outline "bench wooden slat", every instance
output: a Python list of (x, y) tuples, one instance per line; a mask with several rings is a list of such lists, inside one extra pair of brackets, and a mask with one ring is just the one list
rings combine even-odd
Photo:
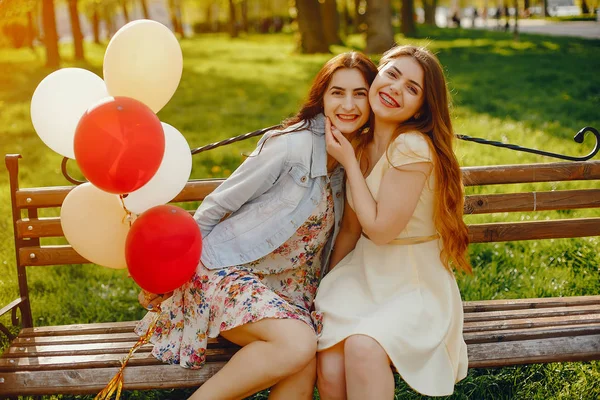
[[(511, 183), (522, 183), (585, 180), (600, 180), (600, 161), (581, 162), (506, 165), (478, 167), (465, 167), (461, 168), (463, 175), (465, 186), (502, 184)], [(16, 192), (16, 204), (18, 208), (38, 208), (59, 207), (68, 193), (75, 186), (58, 186), (54, 187), (32, 188), (22, 188)], [(202, 199), (222, 183), (224, 179), (207, 179), (203, 180), (193, 180), (188, 182), (180, 194), (173, 200), (174, 202), (197, 201)]]
[(470, 195), (465, 197), (464, 214), (479, 214), (501, 212), (517, 212), (538, 211), (592, 208), (600, 207), (600, 189), (584, 189), (580, 190), (548, 191), (544, 192), (515, 193)]
[[(547, 192), (515, 193), (503, 194), (471, 195), (466, 197), (464, 209), (466, 214), (477, 214), (501, 212), (521, 212), (537, 210), (558, 210), (600, 207), (600, 189), (588, 189), (584, 190), (571, 190)], [(42, 218), (24, 218), (17, 221), (17, 233), (19, 238), (64, 237), (59, 217), (44, 217)]]
[[(121, 357), (125, 357), (138, 338), (135, 334), (128, 335), (130, 340), (119, 341), (115, 340), (111, 341), (106, 338), (113, 338), (117, 335), (105, 335), (105, 340), (101, 341), (80, 343), (61, 342), (57, 343), (40, 345), (22, 345), (17, 342), (13, 342), (10, 348), (5, 352), (4, 357), (13, 358), (23, 357), (92, 355), (113, 354), (121, 354)], [(563, 325), (546, 327), (483, 331), (467, 332), (464, 336), (467, 344), (507, 341), (539, 339), (549, 337), (590, 335), (591, 334), (600, 334), (600, 323), (578, 325)], [(211, 350), (221, 347), (238, 347), (229, 343), (222, 343), (212, 340), (209, 344)], [(152, 344), (146, 344), (136, 351), (139, 353), (152, 351)]]
[[(16, 192), (16, 203), (18, 208), (43, 208), (60, 207), (65, 198), (68, 194), (75, 186), (56, 186), (54, 187), (32, 188), (22, 188)], [(176, 197), (172, 202), (199, 201), (203, 199), (222, 183), (224, 179), (208, 179), (206, 180), (193, 180), (188, 182), (184, 188)]]
[(515, 310), (508, 310), (472, 313), (466, 313), (464, 316), (464, 322), (493, 321), (520, 318), (534, 318), (551, 317), (588, 314), (600, 314), (600, 305), (589, 305), (585, 306), (559, 307), (537, 309)]
[[(121, 354), (123, 358), (134, 345), (137, 341), (129, 341), (125, 342), (114, 342), (74, 344), (47, 345), (29, 346), (12, 346), (4, 353), (3, 357), (11, 358), (28, 357), (38, 357), (43, 356), (47, 357), (56, 356), (98, 355), (107, 354)], [(150, 352), (152, 349), (152, 344), (146, 344), (138, 349), (136, 353)]]
[[(476, 315), (480, 313), (497, 311), (516, 310), (528, 310), (548, 308), (592, 306), (600, 306), (600, 295), (590, 296), (554, 297), (544, 298), (516, 299), (508, 299), (473, 301), (464, 301), (463, 306), (466, 320), (472, 314)], [(38, 338), (56, 336), (57, 338), (61, 336), (80, 336), (85, 340), (90, 338), (84, 338), (85, 335), (131, 334), (138, 321), (122, 321), (120, 322), (113, 322), (82, 324), (75, 324), (55, 326), (43, 326), (31, 328), (25, 328), (20, 331), (18, 340), (24, 341), (28, 338)]]
[(600, 358), (600, 334), (571, 337), (547, 338), (541, 340), (512, 341), (499, 343), (488, 343), (474, 344), (468, 347), (469, 363), (469, 368), (480, 368), (497, 367), (521, 364), (573, 361), (587, 361)]
[(18, 336), (12, 343), (11, 345), (23, 347), (40, 346), (66, 344), (106, 343), (133, 342), (140, 338), (133, 331), (126, 333), (98, 334), (85, 335), (87, 334), (79, 335), (42, 336), (34, 337), (24, 337)]
[(507, 222), (469, 225), (469, 239), (470, 243), (498, 242), (510, 241), (570, 238), (596, 236), (600, 235), (600, 218), (579, 218), (577, 219), (570, 219), (520, 222)]
[(490, 343), (507, 341), (540, 339), (554, 337), (570, 337), (595, 334), (600, 334), (600, 324), (584, 324), (582, 325), (570, 325), (516, 329), (471, 332), (463, 334), (466, 344), (485, 343)]
[(17, 230), (17, 234), (19, 238), (32, 238), (55, 237), (63, 237), (64, 235), (60, 221), (60, 217), (43, 217), (38, 219), (30, 218), (24, 218), (16, 222)]
[[(0, 373), (8, 371), (32, 371), (62, 369), (85, 368), (100, 368), (116, 366), (120, 366), (124, 353), (123, 352), (116, 354), (69, 355), (63, 356), (20, 357), (0, 357)], [(206, 350), (207, 362), (218, 361), (224, 361), (230, 359), (233, 354), (238, 351), (238, 347), (232, 347), (228, 348), (209, 348)], [(163, 363), (158, 360), (149, 352), (136, 353), (129, 361), (128, 365), (134, 366), (139, 365), (157, 365)]]
[(506, 320), (494, 321), (465, 322), (464, 325), (463, 332), (476, 332), (480, 331), (518, 329), (551, 326), (555, 326), (575, 324), (593, 324), (600, 323), (600, 313), (595, 313), (593, 314), (575, 315), (556, 317), (528, 318), (523, 318)]
[(483, 300), (479, 301), (467, 301), (463, 302), (463, 308), (465, 313), (470, 313), (494, 311), (528, 309), (534, 309), (552, 307), (569, 307), (591, 305), (600, 305), (600, 295), (595, 295), (591, 296), (581, 296), (559, 297), (538, 298), (516, 299)]
[[(586, 180), (595, 180), (600, 179), (600, 161), (581, 162), (509, 165), (478, 167), (462, 167), (463, 178), (466, 186), (540, 182)], [(70, 190), (74, 188), (73, 186), (57, 186), (55, 187), (31, 188), (24, 188), (16, 191), (16, 204), (18, 208), (38, 208), (59, 207)], [(193, 180), (188, 182), (183, 190), (173, 201), (177, 202), (188, 201), (198, 201), (202, 199), (222, 183), (224, 179), (208, 179), (206, 180)]]
[[(52, 394), (50, 387), (60, 387), (60, 393), (67, 394), (94, 394), (102, 390), (118, 371), (117, 367), (112, 368), (72, 369), (28, 372), (0, 373), (0, 378), (4, 378), (4, 382), (0, 384), (0, 392), (6, 395), (20, 395), (27, 394), (33, 395)], [(225, 361), (216, 361), (194, 371), (176, 365), (128, 366), (124, 371), (124, 390), (138, 390), (168, 388), (183, 388), (199, 386), (221, 369), (225, 365)]]
[(473, 167), (465, 167), (461, 168), (465, 186), (486, 185), (559, 181), (596, 180), (600, 179), (600, 161), (587, 161), (583, 162), (570, 162), (535, 164), (503, 165), (495, 166)]
[(138, 321), (123, 321), (119, 322), (92, 323), (88, 324), (76, 324), (53, 326), (44, 326), (29, 328), (23, 328), (19, 334), (19, 337), (23, 338), (30, 337), (47, 336), (68, 335), (83, 335), (98, 334), (121, 333), (128, 333), (132, 332)]
[(49, 245), (47, 246), (38, 246), (24, 247), (19, 249), (19, 267), (30, 266), (44, 266), (55, 265), (78, 264), (85, 264), (90, 262), (80, 255), (69, 245)]
[[(551, 239), (596, 236), (600, 235), (600, 218), (582, 218), (578, 219), (499, 223), (469, 225), (469, 239), (471, 243), (496, 242), (541, 239)], [(81, 256), (69, 245), (55, 245), (51, 246), (38, 246), (24, 247), (19, 249), (19, 266), (40, 266), (90, 263), (85, 258)]]

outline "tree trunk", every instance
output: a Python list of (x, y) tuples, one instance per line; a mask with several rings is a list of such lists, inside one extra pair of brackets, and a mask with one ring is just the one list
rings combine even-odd
[(349, 8), (347, 3), (348, 2), (344, 0), (342, 3), (343, 5), (343, 10), (342, 14), (343, 18), (343, 29), (344, 37), (347, 37), (350, 33), (350, 24), (351, 26)]
[[(366, 21), (366, 14), (364, 11), (365, 5), (367, 4), (367, 0), (354, 0), (355, 10), (355, 22), (356, 32), (362, 32), (363, 30), (363, 25)], [(362, 10), (362, 15), (361, 13)]]
[(147, 1), (145, 0), (140, 0), (141, 6), (142, 6), (143, 14), (145, 19), (150, 19), (149, 11), (148, 10)]
[(325, 0), (321, 5), (321, 12), (323, 29), (326, 42), (330, 45), (335, 44), (342, 44), (339, 34), (339, 25), (340, 27), (339, 14), (337, 8), (337, 4), (336, 0)]
[(107, 39), (108, 40), (110, 41), (115, 32), (115, 27), (113, 19), (113, 17), (109, 12), (105, 12), (104, 19), (106, 29)]
[(234, 38), (238, 37), (238, 33), (236, 15), (236, 9), (235, 4), (233, 0), (229, 0), (229, 28), (230, 38)]
[(180, 28), (179, 27), (179, 21), (178, 21), (176, 12), (175, 7), (174, 0), (169, 0), (168, 3), (169, 13), (172, 25), (172, 29), (174, 33), (175, 33), (179, 32)]
[(60, 57), (58, 47), (58, 36), (56, 28), (56, 21), (54, 5), (54, 0), (43, 0), (42, 6), (43, 18), (44, 39), (46, 50), (46, 66), (52, 68), (57, 68), (60, 63)]
[(313, 21), (322, 21), (320, 10), (320, 3), (316, 0), (298, 0), (296, 4), (298, 15), (297, 14), (298, 27), (300, 34), (300, 41), (298, 47), (301, 52), (310, 54), (315, 53), (329, 53), (329, 46), (325, 41), (322, 23), (316, 23)]
[(81, 30), (78, 8), (78, 0), (69, 0), (68, 3), (72, 34), (73, 38), (75, 58), (77, 60), (84, 60), (83, 36)]
[(406, 36), (414, 36), (416, 32), (416, 27), (414, 19), (414, 13), (415, 15), (414, 6), (414, 0), (402, 0), (401, 25), (401, 32)]
[(34, 40), (36, 36), (36, 29), (35, 29), (33, 13), (34, 12), (30, 11), (27, 13), (28, 25), (26, 43), (28, 47), (30, 47), (33, 51), (34, 47)]
[(518, 0), (514, 0), (514, 5), (515, 11), (514, 20), (515, 20), (513, 36), (515, 41), (518, 41), (519, 39), (519, 28), (518, 23), (519, 17)]
[(437, 0), (423, 0), (424, 16), (424, 20), (425, 24), (434, 26), (436, 25), (435, 18), (435, 14), (437, 6)]
[(587, 0), (582, 0), (581, 5), (582, 14), (589, 14), (590, 10), (589, 11), (589, 7), (586, 1)]
[(391, 19), (392, 19), (391, 5), (390, 0), (368, 0), (366, 17), (367, 27), (367, 40), (365, 52), (370, 54), (381, 53), (392, 47), (395, 43)]
[(248, 15), (248, 1), (246, 0), (242, 0), (241, 5), (240, 3), (241, 11), (241, 20), (242, 24), (241, 27), (242, 31), (246, 32), (247, 33), (249, 28)]
[(127, 8), (126, 0), (120, 0), (121, 4), (124, 18), (126, 23), (130, 22), (129, 15)]
[(178, 22), (178, 28), (179, 28), (177, 32), (180, 36), (181, 38), (185, 38), (185, 34), (183, 26), (183, 22), (182, 15), (183, 17), (182, 6), (182, 0), (176, 0), (175, 5), (175, 12), (176, 18)]
[(97, 6), (94, 6), (94, 10), (92, 16), (92, 26), (94, 38), (94, 43), (98, 44), (102, 43), (100, 41), (100, 21), (99, 12)]
[(549, 16), (548, 7), (548, 0), (543, 0), (543, 15), (544, 17), (548, 17)]

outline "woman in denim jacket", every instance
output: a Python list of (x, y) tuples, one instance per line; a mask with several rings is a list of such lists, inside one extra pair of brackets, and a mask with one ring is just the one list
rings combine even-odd
[[(256, 149), (233, 174), (202, 202), (195, 215), (203, 236), (203, 249), (201, 262), (194, 277), (160, 305), (160, 315), (153, 341), (153, 355), (163, 361), (189, 368), (200, 368), (204, 363), (208, 338), (221, 336), (242, 347), (223, 368), (194, 393), (193, 399), (234, 399), (246, 397), (271, 386), (270, 399), (311, 399), (316, 375), (316, 337), (310, 311), (320, 277), (327, 264), (343, 213), (343, 170), (335, 160), (327, 155), (325, 139), (325, 117), (331, 119), (338, 129), (351, 140), (363, 130), (369, 119), (368, 89), (377, 73), (376, 66), (364, 55), (350, 51), (328, 61), (315, 78), (306, 102), (295, 116), (284, 122), (282, 129), (268, 132), (259, 142)], [(163, 298), (142, 292), (139, 301), (149, 309), (157, 309)], [(142, 335), (153, 317), (146, 316), (135, 331)]]

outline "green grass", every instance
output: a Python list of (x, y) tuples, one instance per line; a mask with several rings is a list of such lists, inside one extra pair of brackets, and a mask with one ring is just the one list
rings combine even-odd
[[(600, 61), (600, 41), (521, 35), (520, 42), (514, 42), (510, 34), (465, 30), (423, 29), (417, 38), (397, 38), (400, 43), (426, 44), (437, 53), (446, 70), (454, 100), (454, 128), (459, 133), (575, 155), (583, 155), (591, 150), (594, 141), (589, 138), (581, 145), (574, 143), (571, 137), (584, 125), (600, 126), (600, 75), (596, 72)], [(160, 119), (178, 128), (186, 137), (192, 148), (277, 123), (295, 111), (305, 95), (311, 79), (330, 55), (295, 55), (292, 35), (250, 36), (234, 40), (221, 35), (205, 35), (182, 41), (184, 68), (182, 81), (174, 97), (159, 114)], [(471, 257), (476, 273), (472, 276), (459, 276), (458, 280), (464, 300), (600, 294), (598, 242), (596, 238), (471, 245)], [(35, 325), (44, 325), (139, 319), (145, 313), (137, 304), (137, 289), (123, 271), (114, 271), (91, 265), (30, 268), (28, 272)], [(61, 157), (45, 146), (34, 132), (29, 115), (29, 103), (35, 87), (50, 71), (42, 66), (42, 50), (0, 50), (0, 153), (22, 153), (20, 185), (30, 187), (67, 184), (60, 172)], [(600, 399), (600, 362), (562, 363), (493, 369), (470, 370), (467, 378), (457, 385), (453, 399)], [(0, 183), (0, 307), (14, 299), (18, 294), (10, 212), (10, 203), (7, 173), (1, 173)], [(241, 162), (240, 153), (251, 150), (256, 140), (250, 140), (194, 156), (193, 179), (226, 176)], [(543, 157), (462, 142), (456, 148), (462, 165), (508, 164), (553, 161)], [(71, 47), (62, 47), (64, 66), (81, 66), (100, 74), (105, 47), (87, 43), (87, 64), (73, 63)], [(167, 399), (183, 397), (191, 391), (128, 392), (123, 399)], [(540, 186), (549, 190), (575, 187), (598, 187), (596, 182), (584, 183), (551, 183)], [(397, 399), (422, 399), (401, 381), (397, 385)], [(542, 217), (599, 215), (596, 211), (578, 210), (569, 213), (543, 212)], [(348, 39), (349, 48), (364, 49), (364, 38), (353, 36)], [(500, 188), (471, 188), (469, 192), (494, 192)], [(511, 219), (526, 219), (527, 214), (515, 214)], [(506, 220), (507, 215), (493, 215), (494, 220)], [(3, 317), (0, 322), (10, 324), (9, 318)], [(92, 397), (62, 396), (66, 399)], [(265, 399), (263, 393), (252, 398)]]

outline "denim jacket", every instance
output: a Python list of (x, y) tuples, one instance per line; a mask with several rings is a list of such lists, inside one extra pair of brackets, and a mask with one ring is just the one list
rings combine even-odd
[[(310, 121), (310, 125), (305, 122), (289, 127), (284, 131), (300, 130), (276, 136), (283, 131), (271, 131), (265, 134), (258, 143), (257, 148), (219, 187), (206, 197), (194, 215), (203, 236), (202, 264), (211, 270), (248, 263), (266, 256), (288, 240), (313, 212), (327, 184), (327, 157), (324, 132), (325, 117), (321, 114)], [(329, 179), (334, 200), (334, 230), (323, 250), (322, 268), (326, 267), (341, 222), (344, 194), (343, 190), (344, 170), (339, 165)]]

